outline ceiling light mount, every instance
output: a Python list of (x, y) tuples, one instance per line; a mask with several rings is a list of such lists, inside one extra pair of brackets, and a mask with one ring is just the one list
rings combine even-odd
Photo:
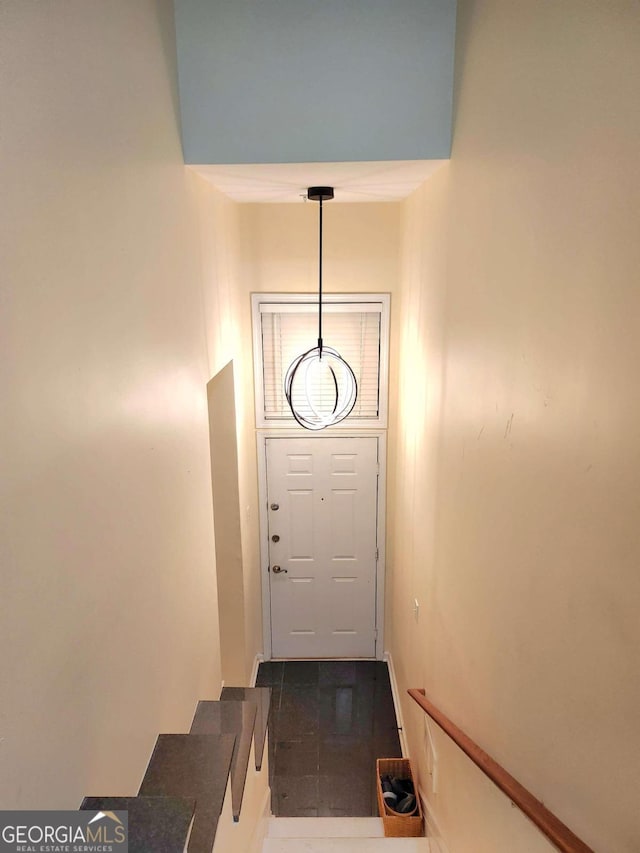
[(315, 186), (309, 188), (306, 195), (309, 200), (322, 202), (334, 199), (334, 188), (325, 186)]

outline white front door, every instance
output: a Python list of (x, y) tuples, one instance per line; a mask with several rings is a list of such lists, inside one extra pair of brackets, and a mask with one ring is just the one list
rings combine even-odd
[(273, 657), (375, 657), (377, 527), (378, 441), (376, 437), (335, 438), (314, 436), (306, 438), (266, 438), (270, 599), (271, 608), (272, 652)]

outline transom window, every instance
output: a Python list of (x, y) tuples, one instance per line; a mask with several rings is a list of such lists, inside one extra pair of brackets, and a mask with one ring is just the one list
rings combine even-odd
[[(340, 423), (341, 428), (386, 427), (389, 321), (389, 294), (323, 294), (323, 344), (337, 350), (353, 369), (358, 385), (358, 395), (355, 407), (347, 419)], [(254, 345), (254, 371), (257, 427), (289, 426), (295, 424), (284, 393), (284, 380), (287, 369), (296, 357), (317, 345), (318, 329), (318, 304), (316, 294), (254, 294), (252, 298)]]

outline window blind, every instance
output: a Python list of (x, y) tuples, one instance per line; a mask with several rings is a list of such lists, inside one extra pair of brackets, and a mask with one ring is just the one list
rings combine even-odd
[[(261, 306), (261, 327), (264, 405), (264, 416), (267, 421), (293, 420), (284, 393), (284, 380), (287, 369), (296, 357), (317, 345), (318, 329), (318, 314), (316, 306)], [(323, 344), (337, 350), (353, 369), (358, 385), (357, 401), (350, 417), (362, 419), (378, 419), (380, 412), (380, 360), (381, 312), (377, 306), (371, 306), (371, 310), (345, 310), (345, 306), (335, 305), (323, 306)]]

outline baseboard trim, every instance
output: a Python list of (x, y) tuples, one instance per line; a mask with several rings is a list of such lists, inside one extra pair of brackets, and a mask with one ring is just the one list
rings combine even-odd
[(254, 687), (257, 679), (257, 675), (259, 666), (264, 660), (264, 655), (260, 653), (257, 653), (254, 659), (249, 685), (250, 687)]
[(399, 736), (402, 754), (403, 757), (409, 757), (407, 743), (405, 734), (400, 696), (391, 652), (385, 651), (382, 659), (387, 663), (389, 674), (391, 687), (397, 722), (399, 730)]

